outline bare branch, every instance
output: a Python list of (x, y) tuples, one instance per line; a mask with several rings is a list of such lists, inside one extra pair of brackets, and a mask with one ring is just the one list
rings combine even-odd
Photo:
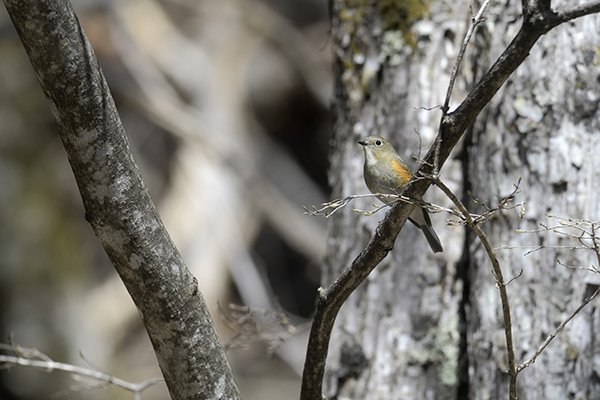
[[(315, 216), (321, 216), (328, 219), (333, 214), (347, 205), (353, 200), (359, 198), (364, 198), (375, 197), (379, 198), (384, 197), (411, 204), (416, 204), (426, 209), (431, 213), (437, 213), (446, 212), (462, 219), (460, 221), (454, 220), (447, 220), (448, 225), (462, 225), (467, 224), (459, 211), (431, 203), (420, 200), (412, 199), (396, 194), (389, 194), (378, 193), (374, 194), (351, 195), (341, 199), (336, 199), (329, 202), (323, 203), (321, 208), (317, 208), (313, 205), (311, 210), (304, 206), (304, 215)], [(387, 204), (381, 205), (373, 204), (374, 209), (369, 211), (357, 209), (353, 209), (353, 211), (364, 215), (369, 216), (388, 206)], [(490, 219), (493, 214), (497, 209), (490, 210), (483, 215), (477, 214), (469, 214), (478, 222), (484, 222)]]
[(560, 265), (570, 269), (577, 269), (592, 272), (596, 273), (600, 273), (600, 270), (593, 265), (590, 267), (585, 267), (577, 266), (566, 264), (557, 259), (557, 263)]
[(588, 304), (600, 293), (600, 285), (593, 294), (589, 298), (585, 299), (575, 311), (557, 327), (553, 333), (549, 335), (546, 339), (534, 354), (529, 359), (522, 363), (517, 367), (517, 373), (521, 371), (535, 362), (537, 358), (541, 353), (567, 324), (573, 318)]
[[(510, 246), (502, 247), (503, 249), (516, 248), (533, 248), (524, 255), (544, 249), (560, 249), (577, 250), (581, 249), (594, 251), (600, 262), (600, 251), (596, 232), (600, 229), (600, 223), (586, 220), (567, 218), (546, 214), (550, 218), (556, 219), (560, 222), (555, 226), (549, 226), (544, 224), (540, 224), (543, 228), (534, 230), (519, 230), (519, 232), (528, 233), (550, 232), (573, 239), (579, 242), (582, 246)], [(534, 354), (527, 360), (519, 365), (516, 369), (517, 374), (524, 369), (534, 363), (537, 358), (541, 353), (567, 324), (572, 319), (589, 303), (600, 293), (600, 287), (598, 287), (594, 293), (588, 298), (584, 300), (576, 310), (557, 327), (553, 333), (549, 335)], [(558, 263), (567, 268), (584, 270), (596, 273), (600, 272), (593, 264), (590, 268), (570, 265), (563, 263), (557, 259)], [(577, 233), (566, 232), (565, 229), (569, 229)], [(587, 241), (591, 241), (593, 245), (588, 244)]]
[(477, 27), (483, 20), (483, 15), (491, 0), (485, 0), (476, 14), (471, 16), (471, 24), (464, 38), (451, 73), (450, 79), (444, 104), (442, 108), (442, 120), (444, 119), (449, 109), (449, 105), (456, 78), (457, 77), (459, 68), (471, 38)]
[[(353, 199), (360, 198), (368, 198), (379, 197), (394, 198), (408, 202), (412, 202), (408, 199), (395, 194), (381, 194), (376, 194), (351, 195), (341, 199), (337, 199), (321, 204), (323, 207), (318, 209), (314, 206), (312, 206), (312, 211), (303, 205), (305, 211), (304, 215), (315, 216), (321, 216), (328, 218), (351, 202)], [(385, 207), (377, 207), (374, 211), (353, 210), (366, 215), (370, 215)]]
[(444, 192), (463, 214), (468, 224), (475, 232), (486, 250), (492, 265), (492, 272), (496, 280), (496, 285), (500, 292), (501, 301), (504, 321), (504, 325), (508, 363), (508, 372), (510, 380), (510, 398), (516, 400), (516, 386), (517, 372), (515, 364), (515, 359), (510, 308), (506, 288), (507, 285), (504, 281), (503, 274), (495, 252), (488, 238), (477, 223), (472, 218), (462, 203), (446, 185), (440, 179), (435, 179), (434, 183)]
[(114, 386), (122, 388), (133, 393), (137, 400), (143, 390), (165, 380), (161, 377), (155, 377), (139, 383), (131, 383), (108, 374), (97, 370), (91, 369), (54, 361), (49, 357), (36, 349), (12, 345), (8, 345), (0, 343), (0, 349), (13, 352), (15, 355), (8, 355), (0, 354), (0, 367), (18, 366), (26, 366), (41, 369), (43, 372), (50, 373), (56, 370), (71, 373), (77, 376), (91, 378), (104, 386)]
[(598, 255), (600, 252), (600, 241), (597, 235), (600, 228), (600, 222), (595, 222), (587, 220), (566, 218), (549, 214), (546, 214), (547, 217), (558, 220), (558, 225), (550, 226), (540, 222), (541, 228), (532, 230), (516, 230), (520, 233), (532, 233), (551, 232), (564, 237), (577, 241), (580, 245), (551, 245), (529, 246), (507, 246), (499, 247), (502, 249), (517, 249), (515, 248), (532, 249), (525, 254), (525, 256), (543, 249), (548, 249), (589, 250), (594, 251)]
[(491, 0), (485, 0), (476, 15), (471, 17), (471, 23), (462, 43), (450, 76), (450, 80), (447, 91), (444, 103), (442, 107), (442, 113), (437, 137), (434, 143), (433, 172), (433, 175), (437, 177), (442, 163), (440, 163), (440, 149), (442, 138), (442, 131), (444, 127), (444, 122), (449, 110), (449, 105), (454, 87), (455, 81), (457, 77), (459, 68), (467, 48), (469, 42), (477, 27), (483, 20), (483, 15), (490, 1)]
[(600, 12), (600, 1), (592, 1), (577, 5), (569, 9), (561, 11), (558, 11), (555, 17), (557, 25), (563, 23), (567, 22), (580, 17)]
[(524, 271), (525, 270), (521, 269), (518, 275), (510, 279), (506, 284), (506, 286), (510, 285), (513, 281), (521, 277)]
[(565, 249), (572, 250), (583, 249), (587, 249), (587, 247), (579, 246), (548, 246), (544, 245), (536, 246), (529, 246), (523, 245), (525, 246), (500, 246), (495, 248), (496, 250), (519, 249), (531, 249), (523, 255), (526, 256), (538, 251), (549, 248), (556, 249)]

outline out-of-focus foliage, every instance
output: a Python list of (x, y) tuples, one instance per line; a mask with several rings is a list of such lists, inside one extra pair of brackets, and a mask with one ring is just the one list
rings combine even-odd
[[(326, 170), (329, 134), (330, 58), (326, 4), (320, 1), (174, 0), (74, 1), (75, 9), (101, 63), (129, 137), (132, 150), (169, 231), (199, 283), (225, 343), (232, 334), (220, 323), (216, 304), (234, 302), (267, 309), (285, 308), (296, 325), (311, 313), (318, 284), (318, 265), (325, 247), (325, 227), (322, 220), (302, 216), (302, 205), (320, 204), (327, 196)], [(22, 47), (3, 7), (0, 13), (0, 290), (0, 341), (5, 342), (12, 331), (16, 343), (37, 348), (57, 360), (85, 365), (80, 355), (109, 372), (129, 381), (141, 381), (159, 373), (150, 345), (133, 304), (84, 219), (83, 208), (48, 107)], [(286, 342), (269, 362), (264, 347), (252, 342), (245, 351), (229, 353), (244, 399), (297, 398), (305, 339), (302, 332)], [(71, 385), (70, 377), (17, 367), (0, 374), (0, 399), (42, 399)], [(70, 398), (130, 398), (130, 394), (113, 389), (69, 394)], [(167, 389), (160, 385), (144, 393), (143, 399), (165, 398)]]

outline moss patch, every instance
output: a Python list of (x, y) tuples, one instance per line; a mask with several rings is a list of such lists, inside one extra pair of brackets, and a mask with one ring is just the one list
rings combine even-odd
[(413, 47), (415, 44), (414, 36), (410, 29), (415, 22), (423, 18), (429, 10), (430, 0), (374, 0), (383, 21), (383, 31), (399, 31), (404, 33), (405, 41)]

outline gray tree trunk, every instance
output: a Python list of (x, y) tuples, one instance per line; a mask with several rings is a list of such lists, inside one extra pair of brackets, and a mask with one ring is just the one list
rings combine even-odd
[[(326, 373), (324, 394), (331, 398), (374, 399), (425, 398), (455, 399), (459, 382), (458, 370), (460, 339), (458, 310), (462, 296), (462, 283), (456, 272), (456, 264), (461, 256), (463, 244), (463, 227), (444, 227), (446, 215), (434, 214), (431, 220), (445, 247), (444, 253), (434, 256), (421, 232), (407, 223), (396, 241), (394, 250), (349, 299), (341, 309), (332, 338)], [(410, 32), (403, 32), (401, 22), (392, 18), (400, 9), (383, 10), (372, 6), (342, 9), (334, 2), (334, 30), (338, 70), (335, 75), (341, 77), (336, 86), (337, 100), (334, 106), (335, 122), (330, 176), (335, 198), (369, 192), (362, 179), (363, 151), (356, 141), (370, 135), (380, 135), (389, 139), (403, 158), (415, 169), (419, 166), (413, 156), (419, 157), (419, 135), (423, 146), (429, 146), (437, 133), (440, 111), (419, 109), (442, 105), (453, 61), (465, 30), (464, 19), (467, 10), (435, 3), (426, 17), (414, 25)], [(344, 208), (343, 213), (331, 217), (329, 250), (323, 284), (329, 285), (363, 248), (387, 209), (368, 217)], [(460, 165), (454, 161), (447, 163), (443, 175), (450, 186), (457, 187), (461, 177)], [(439, 204), (449, 204), (438, 191), (430, 190), (424, 199)], [(371, 198), (353, 203), (353, 208), (372, 209), (371, 204), (380, 202)]]
[(239, 399), (240, 395), (229, 364), (196, 279), (187, 268), (164, 226), (153, 203), (133, 157), (113, 99), (92, 48), (80, 25), (71, 5), (67, 0), (47, 2), (4, 0), (5, 5), (28, 55), (54, 116), (85, 207), (85, 215), (135, 303), (151, 341), (172, 399)]
[[(460, 227), (443, 224), (449, 215), (435, 214), (431, 218), (444, 246), (444, 254), (433, 255), (420, 231), (406, 223), (391, 253), (348, 300), (339, 313), (329, 349), (324, 392), (329, 399), (508, 399), (506, 348), (500, 298), (487, 256), (476, 236)], [(443, 181), (455, 191), (473, 212), (482, 212), (467, 195), (467, 189), (491, 206), (514, 190), (513, 183), (524, 177), (516, 202), (527, 201), (525, 219), (519, 220), (519, 210), (504, 211), (482, 227), (494, 246), (521, 245), (578, 245), (550, 233), (520, 234), (515, 229), (536, 229), (547, 212), (564, 217), (598, 219), (597, 156), (599, 121), (598, 16), (591, 16), (555, 28), (535, 45), (531, 55), (499, 92), (441, 172)], [(334, 198), (369, 192), (362, 180), (363, 153), (356, 141), (373, 134), (387, 137), (406, 161), (416, 169), (420, 143), (428, 147), (436, 134), (441, 111), (421, 109), (442, 105), (453, 62), (469, 22), (468, 4), (433, 2), (422, 16), (414, 9), (402, 14), (399, 6), (362, 5), (351, 6), (332, 1), (333, 32), (337, 82), (330, 176)], [(506, 281), (523, 271), (523, 275), (509, 285), (517, 364), (527, 359), (553, 330), (596, 288), (599, 275), (559, 266), (555, 260), (586, 267), (598, 264), (592, 251), (543, 250), (523, 258), (525, 250), (497, 250)], [(519, 399), (600, 398), (597, 381), (600, 363), (593, 333), (598, 331), (598, 313), (593, 302), (552, 342), (536, 363), (519, 374)], [(520, 26), (518, 5), (493, 4), (486, 14), (484, 28), (470, 47), (452, 99), (457, 103), (504, 50)], [(329, 247), (322, 284), (326, 288), (365, 246), (386, 210), (367, 217), (346, 208), (330, 218)], [(425, 195), (427, 201), (446, 206), (450, 203), (434, 188)], [(352, 208), (369, 209), (378, 200), (356, 200)]]

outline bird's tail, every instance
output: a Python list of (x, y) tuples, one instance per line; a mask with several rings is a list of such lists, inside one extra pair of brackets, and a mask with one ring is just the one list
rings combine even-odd
[(436, 253), (443, 252), (443, 248), (440, 240), (435, 232), (431, 226), (424, 225), (420, 226), (420, 227), (424, 234), (433, 252)]
[(417, 206), (412, 213), (409, 219), (413, 223), (422, 230), (433, 252), (436, 253), (443, 252), (443, 248), (441, 242), (439, 238), (433, 229), (429, 215), (428, 211), (424, 208)]

